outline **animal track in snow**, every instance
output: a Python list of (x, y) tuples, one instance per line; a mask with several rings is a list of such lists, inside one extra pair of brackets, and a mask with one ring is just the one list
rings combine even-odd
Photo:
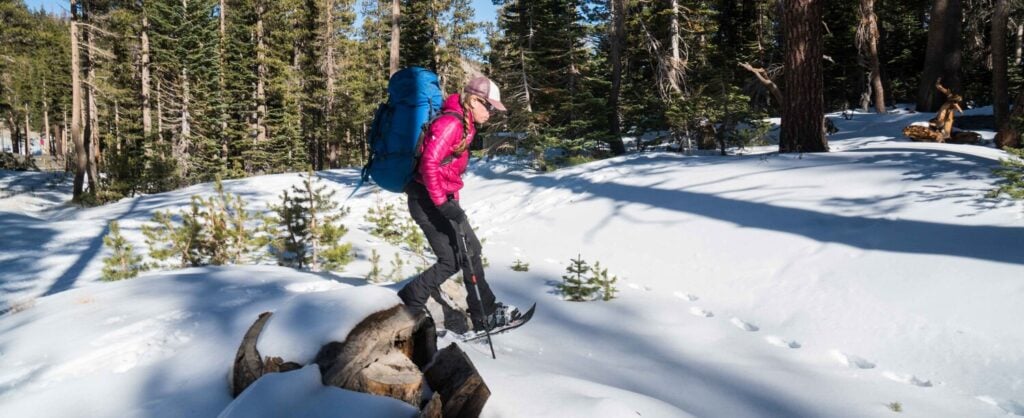
[(696, 316), (705, 317), (709, 318), (714, 316), (714, 314), (710, 311), (708, 311), (698, 307), (693, 307), (689, 309), (690, 313)]
[(788, 348), (794, 349), (801, 348), (801, 344), (796, 341), (791, 340), (787, 340), (777, 336), (768, 336), (764, 338), (768, 343), (779, 347)]
[(759, 330), (759, 327), (741, 320), (738, 318), (734, 317), (729, 321), (737, 327), (745, 331), (751, 332), (755, 332)]
[(700, 299), (697, 296), (687, 293), (677, 291), (673, 293), (674, 296), (680, 299), (686, 300), (690, 302), (694, 302)]
[(831, 353), (836, 360), (847, 367), (861, 369), (870, 369), (875, 367), (875, 364), (859, 356), (847, 354), (837, 350), (832, 350)]
[(921, 387), (932, 387), (932, 383), (928, 380), (923, 380), (913, 375), (909, 374), (899, 374), (891, 371), (887, 371), (882, 374), (887, 378), (894, 381)]

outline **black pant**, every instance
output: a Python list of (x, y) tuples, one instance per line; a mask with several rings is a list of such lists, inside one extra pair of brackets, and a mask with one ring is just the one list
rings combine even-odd
[[(407, 284), (398, 293), (404, 304), (413, 308), (424, 307), (432, 292), (438, 290), (442, 283), (462, 268), (458, 254), (457, 240), (459, 236), (451, 222), (438, 209), (433, 203), (424, 185), (412, 180), (405, 190), (408, 197), (408, 206), (410, 214), (422, 230), (430, 246), (437, 258), (437, 262)], [(471, 255), (471, 263), (486, 315), (490, 315), (495, 310), (495, 297), (486, 280), (481, 259), (481, 244), (467, 221), (462, 227), (465, 235), (467, 247)], [(464, 282), (467, 287), (467, 300), (469, 313), (475, 329), (480, 330), (484, 328), (484, 316), (480, 311), (480, 302), (472, 286), (471, 278), (464, 272)]]

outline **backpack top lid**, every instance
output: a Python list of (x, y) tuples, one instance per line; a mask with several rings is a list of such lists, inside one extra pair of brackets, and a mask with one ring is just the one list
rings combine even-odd
[(420, 67), (410, 67), (399, 71), (392, 75), (388, 85), (389, 103), (394, 106), (421, 106), (429, 103), (434, 108), (440, 108), (442, 96), (437, 75), (428, 69)]

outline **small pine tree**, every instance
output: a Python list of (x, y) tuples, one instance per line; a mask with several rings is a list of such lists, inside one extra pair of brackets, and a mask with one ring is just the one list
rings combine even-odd
[(250, 225), (253, 221), (244, 201), (240, 196), (225, 192), (219, 178), (215, 183), (216, 194), (207, 198), (199, 196), (192, 196), (189, 208), (181, 213), (181, 224), (175, 223), (169, 212), (156, 212), (151, 220), (156, 226), (143, 225), (142, 229), (152, 258), (161, 263), (174, 257), (180, 260), (178, 267), (212, 265), (235, 264), (243, 262), (245, 257), (265, 245), (267, 238), (256, 235), (265, 228)]
[(273, 244), (278, 256), (279, 264), (303, 268), (307, 266), (315, 272), (322, 269), (336, 270), (341, 268), (352, 260), (351, 245), (339, 241), (349, 231), (337, 221), (349, 213), (347, 208), (338, 209), (338, 204), (333, 201), (334, 191), (327, 191), (326, 186), (318, 184), (319, 178), (310, 170), (303, 177), (302, 186), (292, 186), (292, 194), (287, 191), (282, 192), (281, 204), (272, 208), (278, 215), (279, 234)]
[(376, 236), (393, 245), (399, 245), (403, 240), (404, 235), (402, 226), (398, 220), (398, 214), (395, 205), (384, 203), (378, 194), (376, 206), (368, 210), (365, 219), (374, 225), (370, 235)]
[(276, 223), (280, 226), (278, 233), (272, 244), (280, 265), (289, 266), (301, 269), (308, 263), (306, 247), (307, 224), (302, 212), (303, 204), (300, 197), (294, 197), (286, 190), (282, 192), (280, 204), (272, 207), (278, 218)]
[(1024, 199), (1024, 148), (1006, 148), (1005, 150), (1012, 155), (1008, 158), (1000, 160), (1001, 167), (995, 170), (995, 174), (999, 175), (1005, 179), (999, 187), (989, 192), (988, 196), (994, 198), (1000, 195), (1005, 194), (1014, 199)]
[(370, 282), (375, 283), (382, 281), (381, 280), (382, 271), (380, 267), (380, 255), (376, 249), (371, 249), (371, 255), (369, 259), (371, 265), (371, 269), (365, 278)]
[(156, 226), (143, 225), (142, 229), (149, 249), (149, 256), (159, 262), (163, 262), (176, 257), (179, 261), (177, 267), (199, 266), (203, 264), (198, 247), (202, 239), (202, 225), (199, 220), (202, 216), (198, 196), (193, 196), (188, 210), (181, 213), (182, 221), (180, 226), (176, 225), (168, 211), (157, 211), (151, 220)]
[(524, 262), (516, 257), (511, 268), (514, 271), (521, 272), (525, 272), (529, 271), (529, 263)]
[(133, 246), (127, 242), (120, 233), (119, 225), (117, 221), (111, 221), (109, 225), (110, 233), (103, 238), (104, 245), (111, 249), (113, 253), (108, 257), (103, 260), (104, 264), (101, 279), (105, 281), (116, 281), (136, 277), (140, 272), (145, 270), (145, 266), (142, 262), (142, 257), (134, 253)]
[(580, 255), (576, 259), (572, 259), (569, 265), (566, 269), (567, 274), (562, 276), (563, 282), (557, 287), (569, 301), (585, 301), (591, 299), (597, 288), (584, 279), (583, 275), (590, 270), (588, 263), (582, 259)]
[(394, 253), (394, 258), (391, 263), (392, 271), (388, 276), (391, 281), (396, 282), (400, 281), (403, 277), (403, 269), (405, 264), (399, 252)]
[(595, 262), (594, 266), (591, 268), (592, 276), (589, 282), (601, 289), (603, 301), (608, 301), (614, 298), (618, 290), (615, 286), (617, 280), (617, 276), (609, 276), (607, 268), (602, 269), (599, 262)]

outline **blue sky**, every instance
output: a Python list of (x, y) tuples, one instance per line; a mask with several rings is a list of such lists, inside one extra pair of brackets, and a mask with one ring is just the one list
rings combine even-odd
[[(49, 12), (59, 14), (63, 11), (67, 10), (70, 2), (67, 0), (24, 0), (30, 9), (35, 10), (42, 7)], [(493, 22), (495, 20), (496, 8), (490, 0), (473, 0), (472, 4), (476, 12), (476, 20), (481, 21), (489, 21)]]

